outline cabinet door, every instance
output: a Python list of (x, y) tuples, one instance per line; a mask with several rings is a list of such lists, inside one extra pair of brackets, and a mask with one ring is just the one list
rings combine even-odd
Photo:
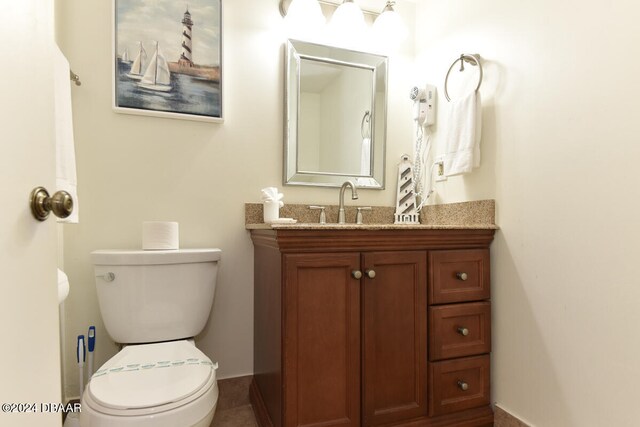
[(337, 253), (333, 254), (303, 254), (285, 255), (284, 260), (285, 283), (283, 291), (284, 305), (284, 352), (285, 426), (360, 426), (360, 281), (352, 276), (352, 271), (360, 269), (360, 257), (358, 253)]
[[(399, 252), (375, 252), (363, 254), (364, 276), (362, 280), (363, 304), (363, 410), (364, 426), (378, 425), (427, 415), (426, 383), (427, 360), (426, 313), (426, 297), (427, 293), (426, 272), (427, 255), (425, 251), (403, 251)], [(375, 272), (375, 277), (371, 279), (367, 273), (370, 269)]]

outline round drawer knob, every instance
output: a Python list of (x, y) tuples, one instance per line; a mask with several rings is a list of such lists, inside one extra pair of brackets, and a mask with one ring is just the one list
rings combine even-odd
[(459, 280), (466, 281), (468, 278), (468, 274), (464, 272), (458, 272), (457, 274), (456, 272), (456, 276)]
[(355, 279), (361, 279), (362, 277), (362, 272), (358, 270), (353, 270), (351, 273), (352, 277)]
[(468, 328), (462, 327), (458, 327), (457, 329), (458, 333), (465, 337), (469, 335), (469, 331)]
[(376, 277), (376, 272), (373, 270), (366, 270), (366, 274), (368, 278), (372, 279)]
[(457, 383), (458, 387), (462, 390), (464, 391), (468, 390), (469, 386), (465, 381), (459, 380)]

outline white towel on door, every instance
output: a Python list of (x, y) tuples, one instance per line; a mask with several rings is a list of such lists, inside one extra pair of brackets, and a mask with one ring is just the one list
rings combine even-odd
[(72, 196), (74, 205), (72, 214), (64, 219), (58, 219), (58, 222), (73, 223), (79, 223), (79, 206), (77, 192), (77, 182), (72, 112), (70, 73), (69, 63), (57, 45), (54, 44), (54, 57), (53, 62), (54, 92), (56, 159), (56, 189), (52, 191), (65, 190)]
[(473, 168), (478, 167), (480, 163), (481, 115), (481, 100), (480, 93), (473, 90), (470, 94), (461, 99), (452, 101), (450, 106), (445, 143), (446, 147), (444, 159), (444, 173), (447, 177), (471, 172)]

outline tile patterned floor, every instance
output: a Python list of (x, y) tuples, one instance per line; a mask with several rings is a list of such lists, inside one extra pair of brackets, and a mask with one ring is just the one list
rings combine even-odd
[(502, 409), (498, 406), (494, 406), (494, 427), (529, 427), (528, 425), (507, 412)]
[[(249, 386), (251, 382), (251, 376), (220, 380), (218, 384), (220, 392), (215, 417), (210, 427), (257, 427), (258, 425), (252, 408), (249, 399)], [(494, 427), (528, 427), (527, 424), (516, 418), (496, 405), (494, 408), (495, 418)]]
[[(258, 427), (251, 405), (244, 405), (217, 412), (213, 421), (210, 427)], [(495, 418), (494, 427), (528, 427), (527, 425), (504, 411), (497, 406), (495, 409)]]
[(257, 427), (257, 425), (251, 405), (238, 406), (240, 407), (231, 408), (221, 411), (217, 411), (213, 421), (210, 427)]
[[(251, 405), (245, 405), (227, 409), (221, 411), (217, 411), (212, 423), (210, 427), (258, 427)], [(526, 424), (499, 408), (495, 407), (495, 418), (494, 427), (528, 427)]]
[(249, 388), (252, 378), (251, 376), (242, 377), (218, 380), (219, 392), (219, 397), (215, 415), (211, 427), (258, 427), (255, 418), (249, 399)]

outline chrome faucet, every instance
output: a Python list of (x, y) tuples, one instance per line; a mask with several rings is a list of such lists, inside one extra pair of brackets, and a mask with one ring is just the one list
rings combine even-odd
[(345, 181), (342, 185), (340, 189), (339, 202), (339, 207), (338, 224), (345, 224), (344, 194), (346, 187), (351, 187), (352, 193), (352, 200), (358, 199), (358, 194), (355, 185), (352, 181)]

